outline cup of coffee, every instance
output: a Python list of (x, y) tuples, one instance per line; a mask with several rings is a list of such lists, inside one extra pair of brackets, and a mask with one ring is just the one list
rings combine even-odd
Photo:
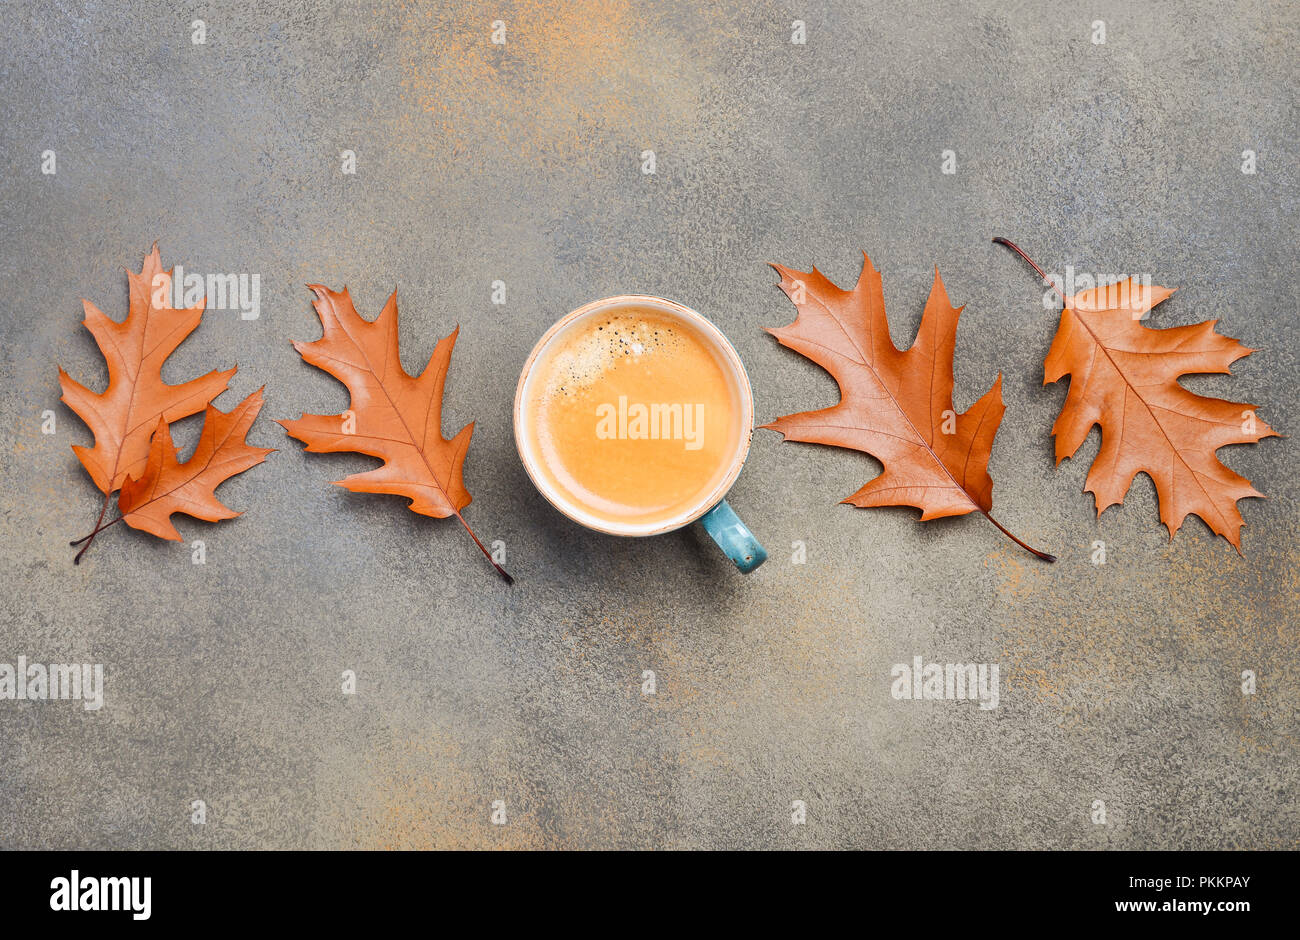
[(753, 421), (753, 394), (742, 361), (726, 337), (701, 314), (676, 302), (646, 295), (624, 295), (588, 303), (559, 320), (544, 334), (527, 359), (518, 382), (514, 406), (514, 429), (518, 452), (533, 483), (558, 510), (584, 526), (618, 536), (647, 536), (670, 532), (698, 520), (743, 573), (753, 571), (768, 557), (765, 550), (724, 499), (739, 473), (748, 453)]

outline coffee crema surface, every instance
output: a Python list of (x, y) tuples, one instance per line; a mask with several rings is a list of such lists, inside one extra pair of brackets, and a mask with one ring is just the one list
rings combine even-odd
[(555, 337), (538, 358), (526, 407), (526, 421), (533, 434), (543, 474), (551, 486), (588, 513), (613, 524), (665, 522), (694, 506), (726, 477), (742, 431), (736, 424), (739, 407), (729, 367), (691, 323), (651, 308), (624, 307), (581, 318)]

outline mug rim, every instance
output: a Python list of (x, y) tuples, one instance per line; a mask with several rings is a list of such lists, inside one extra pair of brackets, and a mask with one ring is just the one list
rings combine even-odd
[[(587, 528), (607, 534), (630, 537), (643, 537), (667, 533), (684, 527), (698, 519), (723, 500), (737, 478), (747, 458), (752, 440), (754, 404), (751, 384), (742, 360), (729, 339), (712, 321), (694, 309), (671, 299), (647, 294), (623, 294), (591, 301), (569, 312), (550, 326), (533, 347), (524, 364), (517, 383), (513, 412), (514, 433), (517, 452), (532, 483), (548, 502), (565, 516)], [(527, 452), (524, 435), (524, 393), (527, 382), (539, 358), (553, 340), (574, 320), (602, 309), (635, 304), (644, 305), (679, 316), (693, 323), (713, 346), (729, 363), (738, 379), (737, 390), (740, 394), (740, 416), (741, 432), (727, 472), (712, 489), (686, 512), (659, 523), (620, 525), (587, 513), (563, 498), (534, 470), (533, 461), (540, 462), (540, 458)]]

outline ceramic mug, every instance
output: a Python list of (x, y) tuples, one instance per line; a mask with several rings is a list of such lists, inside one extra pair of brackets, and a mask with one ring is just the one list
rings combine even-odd
[[(593, 530), (620, 536), (650, 536), (677, 530), (697, 520), (743, 574), (754, 570), (766, 560), (767, 552), (724, 499), (745, 462), (752, 433), (754, 408), (752, 391), (748, 377), (736, 350), (716, 326), (698, 312), (674, 301), (647, 295), (621, 295), (588, 303), (560, 319), (542, 336), (527, 359), (518, 382), (514, 406), (514, 430), (518, 453), (533, 483), (553, 506), (571, 519)], [(647, 522), (617, 522), (597, 516), (549, 482), (556, 475), (539, 472), (546, 460), (537, 442), (537, 429), (530, 426), (528, 416), (537, 362), (570, 331), (588, 326), (587, 319), (635, 308), (646, 308), (662, 317), (680, 322), (712, 350), (730, 385), (733, 400), (738, 405), (732, 417), (737, 442), (719, 482), (692, 503), (668, 517)]]

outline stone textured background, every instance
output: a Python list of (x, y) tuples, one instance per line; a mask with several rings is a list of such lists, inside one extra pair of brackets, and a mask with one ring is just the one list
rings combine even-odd
[[(0, 847), (979, 847), (1295, 847), (1300, 839), (1297, 476), (1290, 439), (1222, 451), (1269, 499), (1245, 501), (1244, 558), (1193, 517), (1170, 543), (1146, 477), (1099, 521), (1082, 484), (1098, 438), (1055, 470), (1049, 433), (1066, 385), (1041, 387), (1042, 361), (1057, 323), (1028, 267), (988, 239), (1011, 236), (1050, 270), (1146, 275), (1180, 291), (1152, 315), (1156, 327), (1210, 320), (1258, 351), (1227, 376), (1191, 378), (1189, 388), (1252, 403), (1284, 434), (1297, 431), (1298, 8), (1292, 3), (765, 3), (501, 2), (434, 7), (388, 3), (120, 3), (8, 3), (0, 43), (0, 363), (1, 661), (104, 662), (107, 706), (0, 702)], [(910, 344), (937, 263), (955, 303), (966, 303), (955, 359), (959, 410), (1003, 372), (1007, 413), (992, 460), (997, 518), (1061, 562), (1038, 564), (978, 517), (921, 524), (911, 509), (860, 511), (837, 503), (879, 471), (872, 458), (758, 434), (731, 501), (772, 550), (772, 561), (744, 579), (696, 529), (646, 541), (606, 538), (570, 525), (533, 490), (515, 455), (509, 414), (517, 370), (544, 327), (582, 302), (618, 292), (657, 292), (702, 309), (732, 337), (754, 378), (759, 422), (836, 400), (832, 379), (760, 331), (794, 318), (765, 261), (820, 268), (850, 286), (863, 248), (882, 271), (896, 342)], [(59, 399), (55, 363), (99, 389), (107, 373), (81, 318), (80, 297), (123, 317), (126, 278), (157, 239), (167, 266), (261, 274), (261, 319), (215, 310), (166, 366), (171, 382), (238, 363), (225, 408), (265, 382), (268, 402), (250, 440), (280, 451), (220, 491), (245, 516), (216, 526), (177, 517), (185, 538), (206, 541), (207, 565), (191, 565), (189, 546), (113, 529), (75, 569), (67, 540), (88, 531), (101, 501), (68, 447), (91, 436)], [(374, 463), (363, 457), (306, 455), (271, 419), (344, 409), (345, 389), (298, 359), (289, 342), (319, 335), (305, 282), (346, 285), (368, 317), (398, 285), (405, 365), (422, 368), (438, 337), (462, 325), (447, 392), (446, 430), (477, 420), (466, 469), (472, 526), (507, 545), (514, 588), (499, 583), (457, 524), (413, 515), (399, 498), (354, 495), (328, 483)], [(889, 667), (912, 658), (1001, 663), (1002, 707), (891, 700)], [(808, 802), (808, 825), (789, 825), (793, 799)], [(342, 670), (357, 670), (359, 694), (340, 695)], [(1242, 669), (1259, 673), (1258, 695), (1240, 694)], [(509, 24), (505, 49), (488, 42), (496, 18)], [(791, 20), (807, 21), (807, 45), (790, 44)], [(209, 804), (207, 825), (189, 823), (193, 799)], [(42, 410), (58, 412), (57, 435), (40, 434)], [(488, 823), (496, 799), (507, 801), (508, 826)], [(658, 695), (640, 695), (644, 669), (658, 673)], [(206, 20), (207, 44), (192, 45), (190, 20)], [(508, 282), (508, 305), (490, 304), (495, 279)], [(356, 150), (357, 175), (340, 174), (343, 149)], [(1093, 540), (1107, 542), (1107, 565), (1089, 563)], [(57, 176), (39, 172), (45, 149), (57, 151)], [(657, 152), (657, 175), (640, 173), (643, 149)], [(1258, 152), (1258, 174), (1240, 172), (1244, 149)], [(1088, 820), (1095, 799), (1106, 801), (1107, 826)], [(945, 149), (957, 151), (958, 173), (940, 174)], [(794, 541), (807, 543), (807, 565), (790, 564)], [(1106, 20), (1107, 43), (1090, 42), (1094, 19)]]

